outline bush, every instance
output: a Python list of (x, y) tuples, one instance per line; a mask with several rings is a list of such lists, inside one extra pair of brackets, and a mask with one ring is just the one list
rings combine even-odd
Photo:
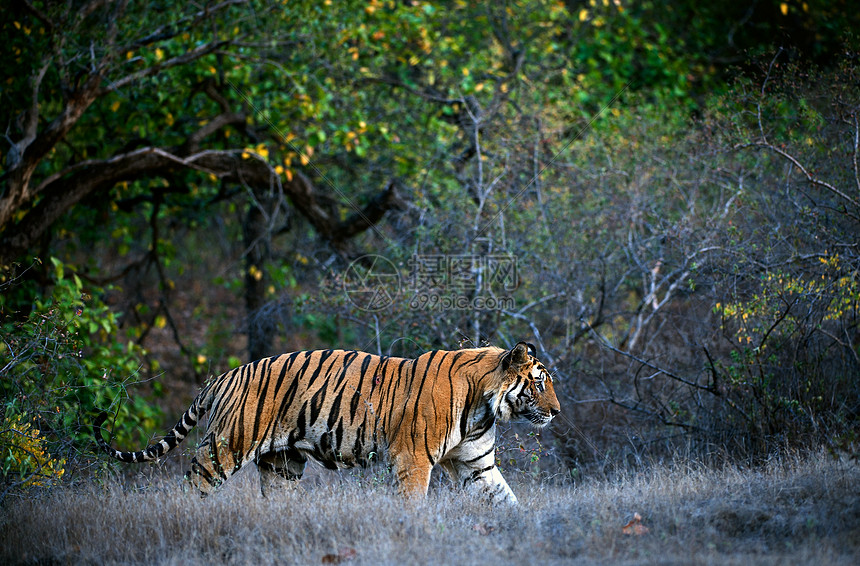
[[(3, 281), (0, 299), (0, 328), (3, 338), (0, 348), (0, 399), (5, 420), (0, 445), (3, 457), (3, 484), (25, 487), (45, 485), (48, 478), (61, 479), (65, 462), (74, 463), (94, 445), (89, 426), (98, 410), (111, 408), (121, 415), (114, 433), (120, 443), (141, 442), (139, 430), (153, 430), (160, 421), (158, 410), (140, 394), (129, 394), (128, 390), (139, 374), (145, 352), (139, 345), (121, 340), (117, 317), (100, 298), (104, 290), (94, 287), (86, 289), (77, 274), (67, 275), (65, 266), (58, 260), (51, 259), (50, 291), (41, 295), (33, 282), (17, 278)], [(28, 304), (23, 297), (37, 297)]]
[(48, 451), (45, 438), (40, 436), (40, 431), (34, 427), (24, 414), (19, 414), (13, 417), (5, 416), (0, 435), (0, 444), (3, 448), (3, 453), (0, 457), (0, 466), (3, 476), (8, 482), (27, 488), (35, 486), (44, 486), (60, 480), (64, 474), (65, 460), (54, 458)]

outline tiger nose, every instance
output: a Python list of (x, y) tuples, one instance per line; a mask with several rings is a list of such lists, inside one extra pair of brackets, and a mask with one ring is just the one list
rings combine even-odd
[(551, 409), (550, 407), (550, 412), (553, 417), (560, 413), (560, 408), (558, 408), (552, 407)]

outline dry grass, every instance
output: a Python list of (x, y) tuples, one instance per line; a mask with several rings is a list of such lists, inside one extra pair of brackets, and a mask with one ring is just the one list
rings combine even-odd
[[(620, 564), (858, 564), (860, 554), (860, 465), (823, 457), (786, 458), (757, 470), (734, 468), (712, 471), (679, 464), (613, 480), (585, 481), (569, 487), (532, 482), (512, 482), (522, 505), (513, 509), (493, 509), (476, 500), (465, 498), (447, 486), (434, 487), (426, 501), (403, 501), (386, 486), (367, 480), (314, 478), (304, 487), (267, 500), (259, 497), (254, 475), (244, 473), (207, 500), (182, 491), (174, 470), (135, 489), (116, 481), (57, 490), (36, 497), (8, 501), (0, 516), (0, 564), (108, 563), (139, 564), (312, 564), (346, 562), (353, 564), (507, 564), (511, 563)], [(639, 512), (647, 534), (625, 534), (622, 527)]]

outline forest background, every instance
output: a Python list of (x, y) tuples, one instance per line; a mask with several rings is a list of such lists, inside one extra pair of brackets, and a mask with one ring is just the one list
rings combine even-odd
[(848, 0), (726, 2), (596, 0), (556, 2), (265, 2), (234, 0), (201, 3), (4, 1), (0, 77), (0, 328), (1, 498), (104, 471), (93, 453), (89, 425), (100, 408), (116, 413), (116, 443), (136, 448), (171, 425), (206, 378), (258, 357), (300, 349), (338, 346), (409, 358), (429, 349), (531, 341), (554, 377), (563, 412), (545, 432), (507, 426), (499, 442), (501, 466), (536, 478), (578, 478), (685, 456), (708, 465), (756, 464), (797, 447), (856, 457), (860, 416), (860, 229), (860, 79), (857, 10)]

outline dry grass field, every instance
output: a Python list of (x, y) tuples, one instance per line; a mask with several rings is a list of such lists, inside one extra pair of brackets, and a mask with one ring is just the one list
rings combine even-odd
[(860, 564), (860, 467), (856, 461), (838, 460), (823, 454), (811, 457), (784, 457), (756, 470), (732, 467), (717, 471), (681, 463), (608, 479), (585, 479), (569, 485), (510, 478), (521, 504), (516, 508), (494, 509), (478, 500), (465, 498), (444, 483), (436, 480), (426, 501), (403, 501), (386, 482), (347, 473), (335, 475), (315, 470), (303, 487), (266, 500), (259, 496), (254, 473), (243, 472), (206, 500), (182, 490), (177, 469), (141, 468), (135, 478), (67, 487), (21, 499), (9, 498), (0, 513), (0, 558), (2, 564), (648, 564), (812, 564), (832, 566)]

